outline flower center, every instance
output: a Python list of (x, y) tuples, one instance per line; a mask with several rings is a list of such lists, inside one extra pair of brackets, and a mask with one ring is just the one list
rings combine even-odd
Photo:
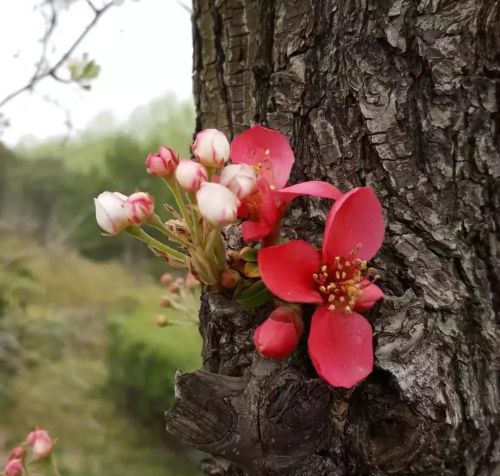
[(317, 285), (317, 289), (321, 294), (330, 311), (338, 311), (348, 313), (352, 312), (357, 299), (363, 294), (363, 289), (380, 277), (376, 274), (374, 268), (367, 268), (367, 262), (356, 257), (357, 249), (354, 249), (349, 258), (345, 258), (337, 256), (331, 264), (323, 264), (320, 268), (318, 272), (313, 274), (313, 279)]
[(252, 158), (256, 162), (253, 166), (254, 171), (257, 177), (265, 177), (268, 181), (272, 189), (275, 182), (273, 167), (271, 161), (270, 150), (266, 149), (258, 148), (253, 151)]

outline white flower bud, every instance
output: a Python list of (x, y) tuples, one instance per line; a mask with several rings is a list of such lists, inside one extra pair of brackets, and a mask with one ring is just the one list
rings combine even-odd
[(96, 198), (94, 200), (96, 215), (96, 220), (99, 226), (107, 233), (111, 235), (115, 235), (119, 233), (129, 225), (125, 208), (125, 204), (127, 197), (121, 193), (105, 191)]
[(205, 129), (198, 133), (192, 148), (193, 153), (200, 163), (208, 167), (214, 167), (221, 168), (229, 160), (230, 154), (230, 145), (224, 133), (215, 129)]
[(200, 164), (191, 160), (182, 160), (176, 168), (175, 175), (177, 181), (182, 188), (188, 191), (195, 191), (199, 189), (201, 184), (207, 180), (207, 170)]
[(237, 213), (240, 203), (236, 195), (227, 188), (220, 184), (205, 182), (197, 193), (196, 196), (199, 209), (202, 216), (213, 224), (223, 226), (234, 222), (237, 218)]
[(232, 164), (225, 167), (222, 171), (220, 179), (220, 183), (230, 189), (239, 199), (243, 199), (253, 193), (256, 188), (256, 176), (252, 168), (246, 164)]

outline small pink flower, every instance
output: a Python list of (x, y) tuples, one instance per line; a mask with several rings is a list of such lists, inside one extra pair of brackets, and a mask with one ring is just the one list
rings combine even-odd
[(238, 209), (240, 202), (234, 193), (222, 185), (216, 183), (204, 182), (196, 195), (199, 210), (201, 215), (211, 223), (215, 225), (223, 226), (234, 222), (237, 218)]
[(9, 456), (9, 460), (12, 459), (23, 459), (26, 453), (24, 448), (22, 447), (15, 447), (11, 452)]
[(202, 183), (206, 181), (208, 177), (206, 169), (200, 164), (191, 160), (181, 160), (175, 172), (175, 176), (177, 181), (182, 188), (188, 191), (197, 191), (200, 187)]
[(328, 216), (324, 234), (322, 250), (318, 250), (305, 241), (297, 240), (274, 246), (262, 248), (259, 253), (258, 262), (262, 279), (270, 291), (278, 297), (289, 302), (314, 303), (319, 305), (312, 318), (308, 342), (309, 355), (318, 374), (332, 386), (337, 387), (351, 388), (371, 373), (373, 366), (372, 331), (370, 323), (356, 311), (366, 311), (384, 296), (382, 290), (370, 281), (366, 266), (366, 260), (370, 260), (378, 251), (384, 238), (384, 221), (380, 202), (370, 187), (352, 189), (336, 201)]
[(145, 223), (154, 212), (154, 200), (152, 196), (144, 192), (136, 192), (130, 195), (125, 203), (125, 209), (129, 223), (138, 226)]
[(46, 431), (40, 428), (37, 428), (29, 434), (27, 438), (27, 442), (32, 448), (33, 454), (37, 459), (41, 459), (45, 458), (52, 452), (53, 446), (53, 442), (52, 440)]
[(170, 148), (165, 146), (161, 146), (158, 153), (148, 155), (146, 161), (146, 169), (149, 174), (161, 177), (170, 177), (173, 173), (179, 163), (179, 156)]
[(191, 272), (187, 274), (185, 281), (185, 287), (188, 289), (195, 289), (199, 287), (200, 286), (200, 282)]
[(205, 129), (198, 133), (192, 148), (193, 153), (200, 163), (208, 167), (222, 168), (229, 159), (230, 155), (230, 145), (224, 133), (215, 129)]
[(20, 476), (22, 475), (24, 470), (24, 466), (22, 460), (17, 458), (14, 458), (9, 460), (5, 468), (5, 476)]
[(231, 190), (240, 200), (252, 194), (256, 189), (257, 185), (256, 180), (256, 176), (252, 168), (246, 164), (231, 164), (233, 165), (228, 165), (222, 170), (220, 178), (220, 184), (225, 186)]
[(256, 328), (253, 337), (255, 346), (261, 355), (270, 358), (278, 359), (285, 358), (292, 354), (296, 347), (300, 339), (303, 329), (303, 324), (299, 309), (295, 309), (287, 306), (280, 306), (272, 312), (266, 320)]
[(173, 294), (178, 294), (183, 286), (184, 284), (184, 280), (180, 278), (178, 278), (170, 285), (169, 290), (169, 292)]
[(119, 233), (129, 226), (125, 209), (125, 204), (127, 197), (121, 193), (105, 191), (100, 194), (97, 198), (94, 198), (96, 216), (96, 220), (99, 226), (107, 233), (111, 235), (115, 235)]
[(173, 276), (169, 273), (165, 273), (161, 276), (160, 281), (162, 285), (167, 285), (171, 283), (173, 279)]

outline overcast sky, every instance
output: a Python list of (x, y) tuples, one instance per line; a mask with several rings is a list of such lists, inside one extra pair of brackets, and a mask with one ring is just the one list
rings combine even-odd
[[(191, 77), (192, 55), (190, 15), (176, 0), (126, 0), (122, 6), (109, 10), (77, 51), (76, 56), (80, 56), (86, 51), (101, 67), (101, 74), (94, 83), (90, 92), (86, 92), (74, 85), (64, 85), (48, 79), (40, 83), (33, 94), (26, 93), (10, 102), (1, 111), (9, 120), (11, 124), (3, 133), (2, 140), (9, 145), (14, 145), (23, 135), (34, 135), (38, 140), (66, 133), (66, 113), (43, 98), (47, 95), (61, 103), (70, 111), (72, 123), (76, 130), (82, 129), (99, 111), (110, 110), (120, 119), (126, 119), (132, 110), (167, 92), (173, 92), (182, 99), (191, 97)], [(32, 11), (37, 0), (3, 0), (0, 5), (0, 99), (27, 82), (34, 71), (34, 66), (40, 50), (39, 40), (43, 34), (43, 21), (38, 13)], [(63, 46), (73, 42), (76, 35), (91, 18), (91, 13), (84, 2), (79, 2), (61, 15), (61, 24), (57, 31), (56, 42), (60, 49), (51, 54), (56, 59)], [(185, 4), (190, 4), (190, 0), (181, 0)]]

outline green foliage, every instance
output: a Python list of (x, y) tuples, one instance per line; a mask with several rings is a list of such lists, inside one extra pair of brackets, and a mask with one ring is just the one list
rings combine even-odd
[(105, 190), (114, 190), (129, 194), (140, 188), (151, 193), (157, 198), (157, 210), (161, 215), (162, 209), (161, 204), (173, 202), (163, 181), (147, 175), (144, 163), (147, 154), (158, 149), (159, 145), (166, 144), (181, 153), (187, 154), (194, 122), (192, 104), (181, 103), (171, 96), (167, 96), (137, 110), (127, 123), (110, 127), (111, 120), (108, 115), (99, 115), (85, 132), (68, 141), (60, 139), (29, 147), (19, 147), (15, 155), (0, 146), (0, 220), (36, 234), (42, 242), (58, 242), (74, 247), (86, 256), (96, 259), (120, 258), (157, 272), (161, 263), (130, 237), (104, 238), (95, 222), (93, 198)]
[[(194, 473), (194, 465), (184, 453), (172, 450), (151, 430), (126, 417), (118, 404), (121, 388), (109, 387), (115, 371), (108, 368), (108, 351), (112, 356), (115, 348), (127, 349), (133, 335), (146, 350), (150, 345), (162, 359), (148, 359), (147, 370), (155, 379), (147, 378), (144, 401), (162, 401), (163, 409), (149, 409), (155, 412), (147, 421), (162, 423), (170, 388), (161, 396), (165, 377), (175, 368), (192, 368), (199, 365), (199, 338), (194, 327), (173, 328), (175, 344), (170, 343), (168, 329), (158, 329), (153, 325), (154, 306), (162, 290), (150, 277), (137, 272), (132, 273), (117, 263), (94, 263), (59, 247), (45, 248), (18, 234), (3, 231), (0, 237), (0, 293), (4, 304), (0, 319), (0, 391), (4, 398), (0, 402), (0, 461), (4, 461), (8, 450), (24, 439), (27, 431), (37, 424), (47, 428), (57, 440), (57, 452), (62, 474), (74, 476), (123, 476), (139, 474), (146, 476), (188, 476)], [(126, 368), (137, 380), (146, 367), (125, 355), (124, 362), (114, 361), (115, 368)], [(112, 315), (110, 326), (119, 326), (119, 333), (113, 331), (109, 342), (107, 315)]]
[[(145, 156), (164, 143), (187, 155), (194, 121), (192, 105), (166, 97), (138, 110), (128, 123), (123, 124), (102, 115), (83, 133), (67, 141), (61, 139), (11, 151), (0, 147), (0, 464), (5, 460), (7, 451), (22, 440), (34, 425), (44, 426), (57, 438), (58, 458), (64, 476), (125, 476), (139, 474), (146, 476), (188, 476), (194, 473), (192, 461), (179, 447), (169, 450), (165, 440), (162, 415), (172, 397), (173, 376), (176, 369), (188, 370), (199, 366), (200, 339), (194, 325), (159, 329), (154, 324), (155, 304), (163, 291), (146, 272), (165, 273), (165, 264), (129, 237), (103, 238), (95, 222), (92, 198), (104, 190), (118, 190), (129, 195), (138, 187), (151, 192), (158, 198), (157, 212), (162, 213), (161, 203), (171, 201), (162, 180), (147, 176), (144, 165)], [(181, 311), (176, 310), (169, 316), (181, 321)], [(120, 258), (127, 266), (120, 264), (111, 258)]]
[(245, 281), (241, 281), (242, 286), (238, 288), (235, 294), (236, 300), (244, 309), (253, 309), (263, 305), (272, 300), (274, 296), (266, 287), (262, 280), (257, 281), (252, 283), (249, 286), (245, 287)]
[[(151, 315), (139, 314), (130, 315), (117, 314), (110, 320), (109, 377), (109, 387), (113, 392), (113, 399), (141, 420), (149, 427), (156, 427), (160, 433), (164, 431), (163, 415), (173, 399), (174, 377), (177, 370), (185, 372), (200, 367), (200, 358), (201, 340), (195, 325), (177, 325), (158, 328), (153, 325)], [(168, 319), (183, 320), (179, 310), (169, 309), (167, 315)]]

